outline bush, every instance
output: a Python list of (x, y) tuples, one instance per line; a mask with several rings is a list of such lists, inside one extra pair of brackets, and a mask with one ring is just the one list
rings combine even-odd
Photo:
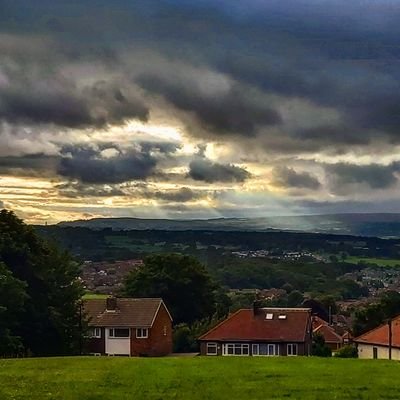
[(334, 357), (343, 358), (357, 358), (358, 356), (358, 351), (356, 347), (351, 345), (348, 345), (343, 347), (334, 354)]
[(324, 357), (330, 357), (332, 356), (332, 352), (330, 348), (325, 344), (325, 340), (323, 336), (319, 333), (313, 334), (312, 353), (313, 356)]

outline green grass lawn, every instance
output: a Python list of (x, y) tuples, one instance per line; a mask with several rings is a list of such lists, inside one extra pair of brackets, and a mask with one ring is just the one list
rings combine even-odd
[(103, 294), (89, 293), (85, 293), (82, 297), (82, 299), (86, 300), (95, 299), (105, 299), (109, 296), (107, 294)]
[(364, 258), (362, 257), (348, 256), (345, 261), (349, 263), (356, 264), (360, 262), (379, 265), (379, 266), (390, 267), (400, 266), (400, 260), (398, 259), (390, 259), (370, 258)]
[(136, 400), (201, 399), (224, 399), (228, 400), (245, 399), (337, 399), (341, 400), (350, 399), (400, 399), (400, 363), (392, 361), (344, 359), (292, 358), (247, 358), (243, 357), (215, 358), (200, 357), (190, 358), (163, 358), (157, 359), (141, 358), (85, 357), (68, 358), (0, 360), (0, 399), (28, 399), (32, 400), (53, 399), (73, 400), (122, 399)]

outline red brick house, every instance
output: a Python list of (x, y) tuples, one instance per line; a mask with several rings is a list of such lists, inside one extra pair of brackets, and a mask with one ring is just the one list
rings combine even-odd
[(149, 356), (163, 356), (172, 353), (172, 318), (162, 299), (154, 298), (121, 298), (109, 297), (105, 299), (92, 299), (84, 301), (84, 312), (88, 319), (89, 329), (88, 349), (90, 353), (102, 355)]
[(216, 356), (216, 355), (229, 356), (286, 356), (311, 355), (312, 331), (311, 309), (305, 308), (259, 308), (255, 307), (251, 309), (242, 309), (233, 314), (208, 332), (199, 338), (201, 355)]
[(315, 334), (319, 333), (323, 336), (325, 340), (325, 344), (333, 351), (339, 350), (343, 346), (344, 342), (343, 337), (336, 333), (335, 329), (331, 326), (324, 320), (317, 316), (312, 316), (313, 333)]

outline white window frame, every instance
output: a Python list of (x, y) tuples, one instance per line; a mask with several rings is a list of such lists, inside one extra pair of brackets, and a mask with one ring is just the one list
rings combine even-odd
[[(250, 345), (247, 343), (227, 343), (223, 344), (223, 355), (226, 356), (249, 356), (250, 354)], [(236, 352), (237, 350), (241, 351), (237, 353)]]
[[(298, 344), (296, 343), (289, 343), (291, 344), (287, 344), (287, 356), (297, 356), (298, 354)], [(295, 348), (295, 352), (293, 351)]]
[(91, 337), (96, 338), (101, 338), (101, 328), (97, 327), (95, 327), (93, 332), (93, 336)]
[[(218, 344), (213, 342), (207, 342), (206, 347), (206, 355), (213, 356), (219, 355), (218, 354)], [(214, 352), (210, 352), (210, 347), (211, 347), (216, 351)]]
[(148, 328), (136, 328), (136, 338), (141, 339), (146, 339), (148, 338), (148, 334), (149, 332)]
[(101, 328), (97, 327), (90, 327), (88, 331), (88, 335), (86, 335), (90, 338), (101, 338)]
[[(108, 337), (111, 339), (129, 339), (131, 336), (130, 329), (128, 328), (122, 327), (124, 328), (109, 328), (109, 332)], [(129, 332), (129, 336), (115, 336), (115, 331), (116, 329), (120, 329), (127, 330)]]

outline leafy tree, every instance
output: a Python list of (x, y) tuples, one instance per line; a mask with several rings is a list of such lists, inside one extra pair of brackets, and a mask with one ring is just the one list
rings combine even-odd
[(14, 305), (17, 309), (18, 321), (6, 321), (7, 326), (3, 333), (8, 332), (9, 337), (15, 338), (19, 337), (25, 351), (37, 355), (70, 354), (76, 352), (81, 335), (79, 328), (79, 303), (83, 290), (78, 280), (79, 268), (72, 260), (68, 254), (39, 238), (32, 227), (26, 225), (10, 211), (2, 210), (0, 214), (0, 260), (3, 265), (3, 274), (9, 282), (9, 290), (13, 290), (16, 295)]
[(287, 306), (290, 307), (296, 307), (300, 305), (301, 305), (304, 300), (304, 297), (302, 293), (297, 290), (293, 290), (295, 291), (290, 292), (287, 297)]
[(13, 334), (11, 330), (17, 327), (23, 311), (23, 307), (27, 297), (25, 290), (26, 286), (23, 282), (15, 278), (2, 262), (0, 265), (0, 356), (16, 356), (24, 352), (21, 338)]
[(185, 323), (178, 324), (174, 329), (173, 340), (174, 348), (174, 352), (182, 353), (183, 352), (199, 352), (199, 345), (198, 338), (220, 322), (222, 319), (218, 319), (216, 315), (211, 318), (206, 318), (200, 321), (196, 321), (189, 325)]
[(385, 322), (388, 318), (392, 318), (400, 313), (400, 293), (394, 291), (390, 291), (383, 294), (380, 298), (379, 302), (369, 305), (355, 312), (355, 315), (353, 327), (354, 335), (358, 336), (365, 332), (374, 328)]
[(325, 344), (325, 340), (322, 334), (318, 333), (317, 333), (313, 335), (312, 351), (312, 355), (314, 356), (323, 357), (330, 357), (332, 356), (332, 352), (330, 348)]
[(129, 274), (125, 282), (124, 294), (128, 296), (137, 297), (162, 297), (170, 310), (175, 323), (180, 323), (184, 322), (189, 323), (211, 316), (216, 312), (216, 299), (218, 287), (212, 280), (204, 266), (199, 263), (195, 258), (178, 254), (168, 254), (164, 255), (153, 255), (146, 258), (143, 266)]

